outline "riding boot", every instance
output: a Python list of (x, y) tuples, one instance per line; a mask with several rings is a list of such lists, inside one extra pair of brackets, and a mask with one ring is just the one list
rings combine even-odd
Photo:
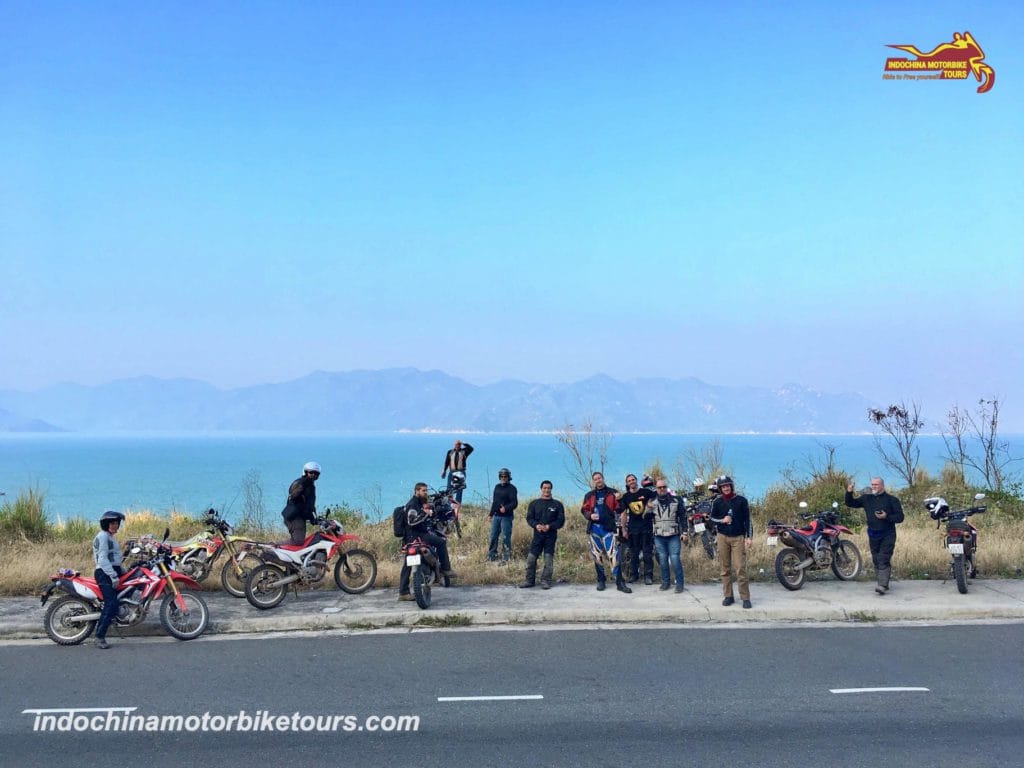
[(618, 590), (624, 593), (628, 594), (632, 594), (632, 589), (628, 586), (620, 573), (616, 579), (616, 586)]
[(526, 573), (524, 583), (520, 584), (520, 588), (531, 588), (535, 586), (537, 563), (537, 555), (531, 553), (528, 555), (526, 569)]
[(541, 585), (543, 589), (550, 589), (552, 585), (553, 573), (553, 554), (549, 553), (544, 553), (544, 561), (541, 579)]

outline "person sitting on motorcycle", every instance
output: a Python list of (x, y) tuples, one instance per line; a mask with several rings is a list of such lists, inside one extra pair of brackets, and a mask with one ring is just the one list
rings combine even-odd
[(306, 523), (316, 523), (316, 496), (315, 483), (321, 473), (321, 466), (316, 462), (310, 461), (303, 466), (303, 475), (290, 484), (286, 505), (281, 514), (287, 527), (292, 545), (302, 545), (306, 537)]
[(101, 649), (109, 649), (109, 644), (106, 640), (107, 629), (117, 615), (118, 609), (117, 585), (122, 574), (122, 553), (114, 536), (125, 518), (123, 514), (113, 511), (106, 511), (99, 520), (101, 530), (94, 538), (92, 544), (93, 554), (96, 567), (94, 574), (97, 583), (101, 590), (103, 601), (103, 609), (96, 630), (96, 646)]
[[(413, 496), (406, 505), (407, 522), (404, 543), (408, 544), (418, 539), (436, 549), (442, 573), (450, 578), (458, 576), (452, 570), (445, 536), (437, 534), (433, 528), (433, 516), (428, 504), (429, 493), (427, 484), (420, 482), (415, 485)], [(410, 567), (404, 564), (400, 574), (399, 601), (413, 600), (409, 585), (411, 573)]]

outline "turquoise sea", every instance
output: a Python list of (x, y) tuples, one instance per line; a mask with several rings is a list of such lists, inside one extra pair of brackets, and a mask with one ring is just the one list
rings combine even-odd
[[(212, 506), (235, 518), (243, 512), (243, 480), (256, 472), (269, 516), (276, 520), (288, 486), (308, 459), (320, 462), (325, 470), (318, 484), (319, 507), (344, 502), (366, 509), (388, 511), (408, 499), (417, 480), (438, 486), (444, 457), (455, 436), (444, 434), (412, 434), (274, 435), (249, 433), (233, 435), (112, 434), (108, 435), (52, 434), (0, 436), (0, 488), (9, 498), (30, 487), (44, 491), (50, 517), (94, 516), (106, 509), (199, 512)], [(696, 435), (622, 434), (612, 436), (606, 473), (611, 484), (621, 487), (626, 472), (640, 472), (657, 458), (669, 472), (687, 448), (699, 448), (720, 440), (725, 465), (734, 473), (738, 491), (754, 499), (781, 480), (781, 471), (790, 466), (804, 473), (809, 459), (824, 461), (823, 443), (836, 446), (836, 466), (853, 472), (864, 486), (873, 473), (895, 480), (882, 466), (869, 435), (808, 436), (804, 435)], [(583, 491), (572, 483), (565, 464), (566, 453), (552, 434), (458, 434), (476, 449), (469, 461), (467, 501), (489, 500), (499, 467), (510, 467), (522, 499), (531, 496), (544, 478), (554, 481), (556, 496), (570, 502), (581, 498)], [(936, 473), (942, 467), (944, 450), (940, 436), (921, 436), (921, 465)], [(1008, 437), (1013, 455), (1024, 455), (1024, 435)]]

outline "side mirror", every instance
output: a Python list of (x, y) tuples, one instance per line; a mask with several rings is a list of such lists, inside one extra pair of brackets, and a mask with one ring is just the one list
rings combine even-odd
[(808, 505), (806, 501), (800, 501), (798, 505), (800, 509), (805, 509), (809, 506)]
[(703, 486), (705, 481), (701, 478), (695, 478), (692, 482), (693, 486), (698, 487)]
[(978, 493), (974, 495), (974, 500), (979, 501), (983, 499), (986, 498), (986, 494), (982, 493)]
[(135, 554), (135, 555), (139, 554), (142, 551), (140, 546), (135, 546), (130, 549), (131, 554)]
[(161, 541), (164, 542), (169, 538), (169, 527), (167, 527), (164, 532), (163, 537)]

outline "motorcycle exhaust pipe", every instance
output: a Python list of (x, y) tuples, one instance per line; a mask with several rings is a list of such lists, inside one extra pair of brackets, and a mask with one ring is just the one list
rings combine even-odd
[(286, 576), (276, 581), (275, 584), (279, 586), (293, 583), (299, 581), (302, 577), (298, 574), (291, 574), (293, 575)]
[(101, 616), (101, 612), (96, 612), (87, 614), (72, 616), (66, 619), (67, 623), (76, 624), (99, 620)]
[(814, 557), (808, 557), (796, 566), (797, 569), (802, 570), (808, 567), (814, 563)]

